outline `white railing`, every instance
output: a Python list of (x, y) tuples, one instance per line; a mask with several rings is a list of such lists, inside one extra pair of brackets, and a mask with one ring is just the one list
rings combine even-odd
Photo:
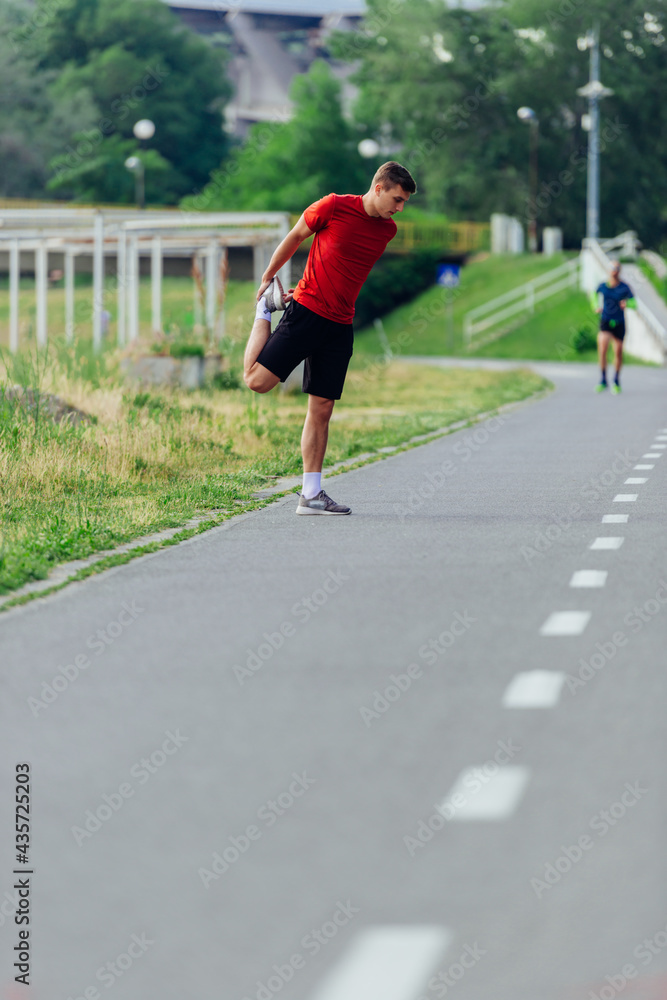
[(615, 250), (620, 252), (620, 256), (634, 258), (638, 255), (638, 250), (641, 244), (635, 231), (630, 230), (622, 233), (614, 237), (603, 239), (599, 239), (599, 243), (604, 252), (608, 254)]
[(579, 279), (579, 257), (557, 267), (468, 312), (464, 318), (464, 336), (467, 349), (472, 349), (474, 339), (484, 332), (488, 341), (509, 332), (514, 324), (508, 325), (508, 321), (516, 317), (534, 313), (536, 304), (564, 290), (577, 288)]
[(645, 250), (640, 253), (640, 257), (646, 261), (659, 279), (665, 279), (667, 276), (667, 264), (664, 258), (654, 251)]

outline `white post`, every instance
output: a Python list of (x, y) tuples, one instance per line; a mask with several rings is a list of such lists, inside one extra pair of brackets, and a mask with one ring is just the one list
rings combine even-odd
[[(201, 328), (203, 323), (202, 306), (200, 288), (197, 281), (193, 279), (194, 311), (194, 323), (195, 327)], [(203, 273), (203, 262), (201, 254), (196, 251), (194, 260), (201, 280)]]
[[(291, 286), (291, 257), (279, 271), (279, 277), (285, 291)], [(287, 216), (281, 221), (280, 228), (280, 233), (279, 242), (281, 242), (290, 230), (290, 222)]]
[(128, 256), (128, 328), (129, 340), (132, 344), (137, 341), (139, 334), (139, 264), (138, 239), (136, 235), (132, 235), (129, 239)]
[(93, 345), (96, 352), (101, 349), (103, 333), (102, 322), (102, 316), (104, 297), (104, 222), (102, 214), (98, 212), (95, 217), (94, 224), (94, 247), (93, 270)]
[(47, 249), (45, 240), (42, 240), (35, 251), (36, 310), (36, 338), (38, 347), (46, 347), (47, 341)]
[(160, 237), (157, 236), (152, 239), (151, 248), (151, 277), (152, 299), (152, 329), (154, 334), (160, 333), (162, 329), (161, 304), (162, 304), (162, 277), (163, 271), (162, 246)]
[(219, 273), (219, 305), (218, 328), (217, 333), (218, 343), (221, 343), (225, 335), (226, 323), (226, 301), (228, 286), (229, 263), (228, 258), (228, 246), (222, 246), (221, 251)]
[(117, 234), (117, 273), (116, 277), (117, 285), (117, 343), (119, 347), (124, 347), (126, 339), (126, 320), (127, 310), (126, 303), (127, 299), (126, 292), (128, 280), (127, 263), (127, 233), (122, 227)]
[(10, 275), (9, 279), (10, 303), (10, 349), (12, 353), (17, 353), (19, 344), (19, 289), (20, 267), (20, 245), (18, 239), (13, 239), (10, 244), (9, 261)]
[[(257, 289), (260, 286), (263, 274), (267, 268), (273, 252), (273, 241), (270, 243), (264, 240), (253, 245), (253, 266), (254, 282)], [(286, 290), (289, 286), (291, 271), (291, 262), (289, 261), (279, 270), (279, 279)], [(281, 232), (288, 232), (288, 227), (281, 224)]]
[(208, 247), (206, 253), (206, 324), (212, 336), (215, 330), (217, 289), (217, 280), (218, 276), (216, 264), (217, 264), (217, 242), (211, 242)]
[(64, 270), (65, 286), (65, 319), (66, 339), (67, 343), (72, 343), (74, 339), (75, 323), (74, 325), (75, 305), (74, 287), (75, 267), (75, 256), (74, 251), (68, 248), (65, 252)]
[(261, 277), (264, 270), (264, 261), (263, 246), (260, 242), (253, 245), (253, 282), (256, 288), (258, 288), (261, 282)]

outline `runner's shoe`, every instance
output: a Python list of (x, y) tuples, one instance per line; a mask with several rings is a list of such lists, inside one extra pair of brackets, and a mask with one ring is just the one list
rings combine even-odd
[(268, 311), (272, 313), (276, 311), (285, 310), (286, 304), (284, 297), (284, 292), (280, 281), (278, 277), (274, 277), (264, 292), (262, 296), (266, 304)]
[(595, 386), (595, 391), (598, 393), (602, 392), (608, 388), (608, 385), (606, 381), (602, 381)]
[(311, 499), (306, 499), (302, 494), (295, 512), (299, 515), (310, 515), (351, 514), (351, 509), (343, 505), (335, 503), (322, 489), (317, 496)]
[(613, 394), (620, 394), (621, 392), (621, 387), (618, 381), (615, 381), (611, 388), (612, 395)]

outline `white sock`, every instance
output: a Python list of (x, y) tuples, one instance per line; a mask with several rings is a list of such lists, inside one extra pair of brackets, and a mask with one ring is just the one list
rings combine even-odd
[(266, 305), (265, 299), (262, 297), (257, 304), (256, 313), (256, 318), (264, 319), (270, 322), (271, 320), (271, 314)]
[(321, 482), (322, 472), (303, 472), (303, 478), (302, 495), (307, 499), (313, 499), (321, 492)]

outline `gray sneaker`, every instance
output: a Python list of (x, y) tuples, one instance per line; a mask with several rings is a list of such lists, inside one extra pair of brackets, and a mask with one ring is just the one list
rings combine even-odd
[(284, 297), (284, 292), (279, 278), (276, 276), (270, 283), (262, 296), (266, 304), (268, 311), (272, 313), (276, 311), (285, 310), (286, 304)]
[(351, 508), (336, 503), (322, 490), (315, 498), (307, 499), (301, 494), (296, 511), (297, 515), (317, 515), (340, 514), (351, 514)]

